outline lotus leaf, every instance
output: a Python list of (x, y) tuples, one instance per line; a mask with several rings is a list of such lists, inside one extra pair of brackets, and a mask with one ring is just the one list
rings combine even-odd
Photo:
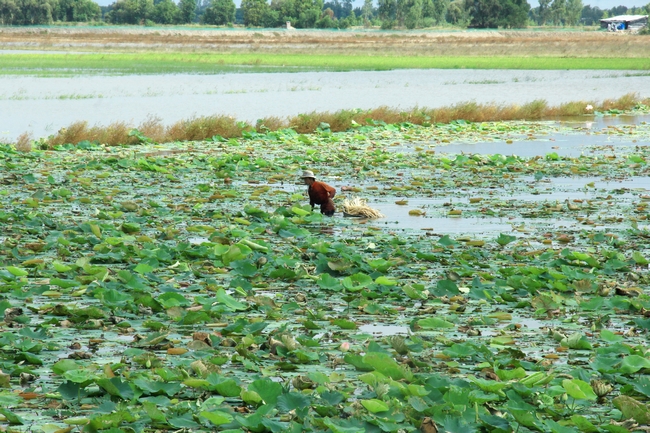
[(572, 397), (577, 400), (596, 400), (597, 397), (590, 385), (586, 382), (579, 379), (566, 379), (562, 381), (562, 385), (566, 391), (568, 395)]

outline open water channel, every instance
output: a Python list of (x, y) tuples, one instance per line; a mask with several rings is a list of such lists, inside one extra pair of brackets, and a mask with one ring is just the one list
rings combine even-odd
[[(625, 94), (636, 92), (646, 97), (650, 79), (645, 71), (606, 71), (472, 70), (398, 70), (392, 71), (240, 73), (213, 75), (174, 74), (111, 76), (99, 75), (66, 77), (0, 76), (0, 141), (14, 141), (21, 133), (28, 132), (35, 138), (47, 136), (77, 121), (86, 121), (93, 125), (105, 125), (120, 121), (136, 126), (149, 118), (157, 118), (165, 125), (196, 116), (224, 114), (253, 123), (260, 118), (274, 116), (282, 118), (303, 113), (330, 111), (345, 109), (369, 109), (381, 106), (408, 109), (418, 106), (434, 108), (472, 101), (479, 103), (520, 104), (542, 99), (552, 106), (574, 101), (594, 102), (618, 98)], [(3, 53), (21, 53), (5, 50), (0, 52), (0, 62)]]

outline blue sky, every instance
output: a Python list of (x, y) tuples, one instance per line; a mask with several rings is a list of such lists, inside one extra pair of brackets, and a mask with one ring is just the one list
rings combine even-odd
[[(623, 5), (629, 8), (634, 7), (640, 7), (644, 6), (650, 2), (650, 0), (591, 0), (587, 1), (583, 0), (583, 5), (590, 5), (593, 7), (598, 7), (601, 9), (611, 9), (611, 8)], [(115, 0), (95, 0), (99, 5), (104, 6), (114, 3)], [(353, 0), (354, 7), (359, 7), (363, 5), (363, 0)], [(532, 8), (533, 7), (537, 7), (539, 4), (537, 0), (528, 0)], [(235, 0), (235, 4), (239, 5), (241, 0)]]

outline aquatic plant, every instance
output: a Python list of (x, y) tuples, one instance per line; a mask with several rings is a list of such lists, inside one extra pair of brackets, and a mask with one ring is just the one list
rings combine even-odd
[[(307, 136), (290, 129), (244, 133), (243, 138), (157, 145), (132, 134), (142, 144), (125, 147), (86, 143), (20, 152), (10, 145), (0, 145), (0, 314), (0, 424), (9, 431), (175, 431), (346, 432), (445, 431), (528, 432), (632, 431), (648, 423), (650, 300), (648, 205), (650, 164), (649, 125), (639, 124), (589, 129), (589, 136), (598, 139), (579, 156), (566, 155), (562, 148), (529, 157), (479, 153), (480, 143), (512, 141), (509, 150), (587, 138), (584, 130), (549, 122), (456, 122), (424, 126), (411, 123), (360, 125), (343, 134), (326, 129)], [(355, 193), (404, 211), (397, 222), (328, 218), (312, 211), (297, 175), (308, 167), (335, 185), (342, 195)], [(477, 144), (477, 152), (447, 154), (444, 147), (460, 142)], [(408, 217), (409, 210), (421, 210), (422, 216)]]

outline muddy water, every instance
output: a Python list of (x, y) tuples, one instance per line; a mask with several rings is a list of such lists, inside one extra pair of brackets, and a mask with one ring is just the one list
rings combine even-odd
[(166, 125), (195, 116), (223, 114), (251, 122), (270, 116), (285, 117), (315, 111), (335, 111), (341, 109), (368, 109), (383, 106), (407, 109), (417, 106), (433, 108), (471, 101), (479, 103), (520, 104), (542, 99), (553, 105), (574, 101), (600, 101), (633, 92), (647, 97), (648, 77), (633, 71), (547, 71), (503, 70), (399, 70), (385, 71), (270, 73), (237, 73), (218, 75), (195, 75), (181, 74), (122, 76), (36, 77), (0, 76), (0, 141), (13, 141), (20, 133), (29, 132), (36, 138), (49, 135), (74, 122), (84, 120), (91, 124), (106, 125), (120, 120), (136, 126), (149, 118), (158, 118)]

